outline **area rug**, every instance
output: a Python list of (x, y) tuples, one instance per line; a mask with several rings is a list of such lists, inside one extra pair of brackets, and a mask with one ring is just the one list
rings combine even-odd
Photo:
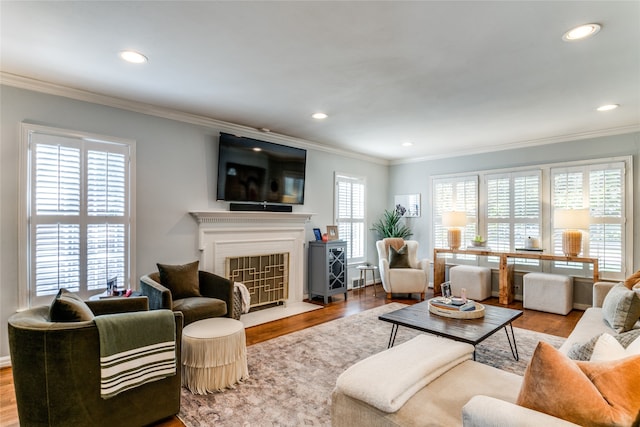
[[(392, 324), (378, 320), (377, 316), (406, 306), (399, 303), (392, 303), (247, 347), (250, 378), (239, 384), (235, 388), (204, 396), (194, 395), (183, 388), (180, 412), (178, 416), (187, 427), (220, 426), (297, 426), (330, 426), (330, 414), (331, 394), (339, 374), (354, 363), (386, 348)], [(514, 328), (520, 359), (517, 363), (513, 358), (504, 331), (499, 331), (476, 347), (476, 360), (518, 374), (523, 374), (538, 341), (545, 341), (556, 347), (560, 346), (565, 338)], [(415, 337), (419, 332), (401, 327), (397, 334), (396, 345)]]

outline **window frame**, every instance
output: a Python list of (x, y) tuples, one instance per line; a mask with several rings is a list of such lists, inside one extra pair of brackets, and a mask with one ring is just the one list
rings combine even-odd
[[(544, 233), (543, 226), (543, 179), (541, 170), (537, 168), (528, 168), (515, 171), (504, 171), (497, 173), (487, 173), (483, 175), (481, 193), (483, 194), (482, 201), (483, 210), (481, 211), (482, 225), (480, 234), (484, 236), (491, 250), (499, 251), (489, 237), (489, 224), (508, 224), (509, 230), (509, 252), (515, 252), (516, 248), (525, 246), (525, 242), (518, 246), (516, 240), (516, 232), (517, 224), (537, 224), (541, 235), (533, 236), (541, 238)], [(538, 217), (518, 217), (515, 212), (515, 206), (514, 201), (518, 195), (516, 191), (516, 181), (520, 178), (525, 178), (527, 177), (536, 177), (537, 181), (537, 189), (539, 197), (537, 205)], [(508, 216), (504, 217), (489, 217), (490, 202), (489, 185), (489, 180), (508, 180), (509, 196), (509, 209)], [(523, 266), (537, 266), (541, 263), (537, 260), (522, 258), (524, 259), (516, 259), (517, 263)], [(489, 257), (488, 261), (497, 264), (500, 260), (496, 257)]]
[[(588, 205), (589, 215), (589, 228), (583, 231), (582, 245), (583, 251), (589, 252), (589, 257), (599, 258), (599, 269), (600, 277), (612, 272), (606, 271), (606, 256), (604, 261), (595, 253), (591, 253), (591, 245), (593, 241), (590, 237), (591, 228), (596, 228), (601, 225), (620, 225), (621, 250), (626, 252), (625, 248), (631, 246), (626, 230), (628, 224), (633, 223), (628, 221), (629, 216), (624, 213), (629, 211), (628, 206), (630, 202), (625, 195), (632, 189), (628, 189), (629, 184), (625, 178), (627, 174), (627, 164), (622, 161), (610, 161), (606, 162), (596, 162), (579, 165), (575, 165), (564, 167), (550, 167), (550, 196), (552, 201), (556, 194), (554, 186), (555, 182), (554, 178), (558, 175), (574, 173), (579, 173), (582, 188), (578, 199), (563, 197), (565, 204), (559, 208), (581, 208)], [(608, 171), (619, 170), (622, 176), (621, 180), (625, 190), (621, 195), (620, 201), (621, 205), (621, 215), (618, 219), (614, 217), (593, 215), (593, 207), (590, 202), (592, 194), (591, 179), (592, 171)], [(574, 272), (581, 270), (590, 275), (594, 266), (587, 264), (555, 261), (554, 265), (557, 271), (570, 275)], [(562, 230), (558, 229), (552, 223), (551, 228), (552, 233), (550, 251), (556, 255), (562, 255), (561, 244)], [(622, 270), (627, 270), (631, 260), (626, 260), (623, 254), (620, 259)], [(629, 274), (624, 275), (616, 279), (623, 279)], [(551, 219), (553, 219), (553, 212), (551, 212)], [(593, 248), (596, 253), (597, 248)]]
[[(486, 216), (487, 196), (486, 177), (491, 175), (506, 174), (515, 174), (535, 170), (540, 170), (541, 176), (541, 233), (540, 237), (541, 244), (547, 253), (553, 253), (553, 244), (554, 232), (552, 220), (553, 216), (552, 198), (553, 194), (552, 169), (573, 168), (586, 168), (590, 170), (595, 167), (610, 164), (624, 164), (622, 178), (624, 185), (623, 199), (624, 209), (622, 224), (622, 272), (600, 271), (600, 278), (608, 280), (622, 280), (629, 275), (633, 264), (633, 191), (633, 156), (625, 155), (616, 157), (538, 164), (521, 167), (472, 171), (454, 174), (433, 175), (430, 179), (431, 189), (432, 217), (431, 236), (429, 244), (432, 251), (435, 247), (435, 206), (434, 182), (445, 179), (454, 179), (467, 176), (476, 175), (480, 178), (478, 182), (478, 199), (479, 210), (478, 225), (479, 234), (486, 235), (487, 225)], [(485, 257), (471, 256), (477, 264), (494, 266), (496, 262), (491, 262)], [(559, 273), (563, 271), (554, 265), (548, 266), (543, 262), (541, 268), (545, 269), (549, 268)], [(518, 270), (525, 270), (535, 266), (529, 266), (518, 263)], [(457, 255), (454, 259), (464, 261), (463, 255)], [(574, 269), (568, 273), (574, 275), (579, 272)], [(591, 275), (590, 271), (584, 274)], [(588, 264), (584, 268), (589, 269)]]
[[(136, 284), (136, 274), (135, 270), (136, 260), (135, 240), (136, 232), (135, 179), (136, 175), (135, 164), (136, 145), (135, 140), (39, 125), (24, 122), (20, 124), (21, 132), (19, 159), (19, 179), (20, 201), (18, 208), (19, 221), (18, 258), (18, 309), (25, 309), (37, 305), (45, 304), (50, 301), (53, 295), (36, 296), (36, 290), (32, 288), (31, 279), (32, 273), (31, 234), (32, 183), (31, 146), (33, 137), (38, 134), (47, 136), (64, 138), (68, 140), (77, 140), (83, 151), (82, 158), (88, 151), (95, 151), (96, 146), (100, 147), (104, 144), (115, 144), (121, 146), (127, 153), (128, 160), (125, 164), (129, 187), (125, 189), (128, 208), (128, 219), (125, 220), (127, 237), (126, 241), (128, 256), (125, 260), (125, 283), (117, 285), (134, 288)], [(86, 260), (81, 257), (81, 267), (82, 277), (86, 277), (87, 267)], [(79, 293), (84, 299), (96, 291), (88, 291), (86, 287)], [(85, 176), (81, 176), (81, 187), (85, 185)], [(85, 159), (81, 165), (81, 170), (87, 167)], [(86, 203), (80, 207), (86, 211)], [(86, 244), (81, 251), (86, 252)], [(87, 243), (81, 240), (80, 244)]]
[[(442, 213), (449, 209), (459, 211), (465, 211), (467, 216), (467, 223), (462, 232), (462, 244), (461, 248), (465, 249), (470, 240), (477, 235), (480, 228), (480, 208), (479, 184), (480, 176), (476, 173), (466, 173), (453, 176), (439, 177), (432, 177), (431, 186), (432, 201), (431, 205), (432, 217), (432, 228), (431, 250), (435, 246), (437, 234), (442, 242), (446, 242), (447, 230), (442, 227)], [(435, 202), (433, 198), (438, 197), (439, 191), (436, 190), (436, 185), (444, 185), (451, 184), (452, 186), (461, 185), (465, 187), (469, 185), (475, 186), (475, 200), (470, 207), (469, 205), (466, 188), (452, 195), (451, 200), (446, 203), (441, 212), (438, 211), (440, 204)], [(445, 254), (445, 257), (460, 260), (471, 260), (475, 258), (473, 255), (453, 254)], [(457, 200), (460, 198), (464, 200)]]
[[(341, 235), (339, 236), (341, 240), (345, 240), (347, 244), (347, 261), (348, 265), (365, 263), (367, 260), (367, 217), (367, 203), (366, 199), (367, 191), (367, 184), (366, 177), (344, 173), (334, 172), (334, 223), (340, 229), (341, 223), (348, 224), (352, 224), (356, 223), (362, 225), (362, 241), (361, 245), (362, 257), (350, 257), (349, 255), (353, 254), (353, 242), (347, 240)], [(341, 218), (339, 214), (340, 207), (339, 194), (339, 184), (343, 181), (349, 181), (357, 183), (363, 186), (362, 197), (362, 218), (354, 218), (352, 214), (351, 217)]]

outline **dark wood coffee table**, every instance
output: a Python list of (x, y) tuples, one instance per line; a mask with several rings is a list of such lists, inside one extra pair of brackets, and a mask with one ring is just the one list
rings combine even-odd
[[(519, 359), (512, 321), (523, 315), (523, 311), (486, 305), (484, 317), (476, 319), (457, 319), (440, 316), (429, 311), (428, 300), (379, 316), (379, 319), (393, 324), (388, 346), (390, 349), (394, 344), (398, 328), (402, 326), (454, 340), (471, 344), (475, 346), (502, 328), (505, 330), (512, 354), (515, 360)], [(509, 328), (511, 332), (509, 336)]]

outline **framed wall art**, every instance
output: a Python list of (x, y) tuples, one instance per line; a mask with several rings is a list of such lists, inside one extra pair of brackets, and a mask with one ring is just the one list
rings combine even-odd
[(330, 225), (328, 226), (327, 227), (327, 234), (328, 238), (327, 239), (328, 241), (337, 240), (339, 239), (338, 228), (338, 227), (334, 225)]
[(421, 217), (421, 200), (420, 193), (415, 194), (397, 195), (394, 196), (395, 208), (404, 217)]

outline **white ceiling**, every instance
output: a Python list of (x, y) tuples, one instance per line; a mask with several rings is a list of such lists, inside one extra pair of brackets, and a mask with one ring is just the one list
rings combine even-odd
[[(429, 158), (640, 130), (640, 1), (339, 1), (111, 2), (4, 2), (0, 2), (1, 26), (1, 71), (109, 96), (138, 101), (272, 132), (385, 159)], [(593, 38), (570, 44), (561, 40), (562, 33), (578, 24), (599, 22), (603, 29)], [(149, 63), (137, 66), (120, 61), (118, 51), (131, 48), (148, 55)], [(594, 108), (605, 103), (621, 104), (617, 110), (599, 114)], [(309, 118), (316, 111), (326, 112), (330, 117), (322, 122)], [(403, 141), (412, 141), (413, 147), (401, 147)]]

